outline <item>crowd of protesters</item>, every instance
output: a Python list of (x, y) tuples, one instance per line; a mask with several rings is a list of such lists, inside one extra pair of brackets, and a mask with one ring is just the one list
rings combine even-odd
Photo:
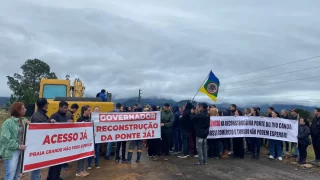
[[(205, 103), (200, 103), (195, 106), (188, 102), (184, 107), (172, 106), (166, 103), (161, 107), (153, 105), (144, 107), (137, 105), (130, 107), (124, 107), (117, 103), (114, 112), (131, 112), (154, 111), (161, 111), (161, 139), (149, 139), (146, 141), (141, 140), (112, 142), (106, 144), (105, 160), (111, 160), (112, 150), (115, 145), (115, 156), (114, 160), (118, 163), (132, 164), (131, 163), (135, 149), (137, 149), (135, 162), (139, 163), (141, 160), (142, 151), (145, 144), (148, 156), (155, 161), (162, 160), (167, 161), (173, 155), (183, 159), (193, 156), (199, 159), (193, 164), (198, 165), (206, 165), (209, 158), (214, 159), (227, 158), (231, 155), (236, 158), (244, 158), (245, 154), (251, 154), (251, 158), (260, 159), (260, 146), (268, 144), (269, 148), (269, 159), (275, 159), (282, 160), (283, 146), (285, 144), (285, 153), (289, 154), (289, 143), (277, 140), (256, 138), (233, 138), (207, 139), (209, 133), (210, 121), (210, 116), (261, 116), (260, 107), (246, 108), (243, 112), (233, 103), (227, 111), (219, 111), (216, 106), (209, 106)], [(38, 110), (34, 113), (29, 122), (24, 116), (26, 112), (24, 104), (20, 102), (13, 103), (10, 109), (11, 117), (4, 122), (1, 129), (0, 142), (0, 155), (4, 160), (6, 173), (5, 180), (15, 180), (20, 178), (21, 152), (27, 148), (23, 143), (24, 128), (25, 124), (32, 123), (79, 122), (91, 122), (90, 116), (92, 111), (96, 112), (100, 111), (99, 107), (95, 107), (85, 106), (81, 107), (81, 116), (76, 120), (73, 119), (73, 114), (80, 108), (77, 104), (73, 104), (69, 107), (68, 103), (64, 101), (59, 102), (59, 110), (50, 117), (46, 116), (48, 105), (46, 98), (42, 98), (37, 101)], [(295, 109), (291, 109), (289, 115), (285, 109), (279, 113), (272, 107), (268, 107), (268, 117), (275, 118), (282, 118), (295, 120), (299, 120), (298, 143), (291, 143), (291, 146), (294, 150), (294, 156), (300, 164), (306, 163), (307, 149), (308, 145), (313, 144), (315, 155), (314, 163), (320, 163), (320, 109), (316, 108), (314, 112), (315, 116), (310, 128), (308, 121), (302, 118), (298, 119), (297, 113)], [(94, 158), (95, 168), (100, 168), (99, 163), (100, 150), (104, 144), (95, 144), (95, 153), (94, 157), (77, 161), (76, 174), (77, 177), (85, 177), (89, 175), (88, 170), (92, 169), (92, 162)], [(61, 170), (67, 170), (72, 166), (68, 163), (50, 167), (47, 176), (47, 180), (61, 180)], [(30, 180), (41, 180), (41, 170), (36, 170), (31, 173)], [(308, 138), (311, 134), (312, 141)]]

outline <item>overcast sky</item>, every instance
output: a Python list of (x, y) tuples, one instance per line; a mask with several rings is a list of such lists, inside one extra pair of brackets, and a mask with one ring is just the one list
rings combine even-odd
[[(310, 60), (248, 74), (224, 78), (242, 73), (261, 69), (292, 61), (320, 55), (320, 0), (270, 0), (266, 1), (254, 0), (119, 0), (19, 0), (0, 1), (0, 79), (1, 87), (0, 96), (7, 96), (11, 93), (6, 84), (6, 76), (20, 71), (20, 66), (28, 59), (38, 58), (49, 64), (54, 72), (62, 79), (67, 73), (73, 78), (81, 78), (86, 86), (86, 95), (93, 96), (103, 88), (112, 93), (115, 98), (123, 98), (137, 96), (140, 87), (143, 97), (164, 97), (176, 100), (191, 99), (211, 69), (220, 80), (221, 85), (218, 98), (220, 102), (243, 104), (250, 103), (292, 103), (308, 105), (320, 104), (319, 89), (319, 78), (269, 85), (259, 86), (263, 84), (319, 76), (319, 68), (300, 72), (266, 78), (260, 77), (319, 66), (320, 58)], [(209, 98), (199, 93), (195, 100), (211, 102)]]

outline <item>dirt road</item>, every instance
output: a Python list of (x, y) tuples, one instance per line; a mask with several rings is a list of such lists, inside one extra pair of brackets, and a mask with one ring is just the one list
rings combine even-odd
[[(92, 180), (108, 179), (115, 180), (169, 180), (173, 179), (190, 180), (198, 179), (223, 180), (235, 179), (238, 180), (261, 180), (259, 179), (268, 180), (280, 179), (283, 180), (302, 180), (300, 179), (317, 180), (320, 176), (320, 169), (316, 168), (308, 169), (304, 169), (297, 166), (280, 162), (275, 160), (271, 161), (264, 157), (259, 160), (255, 160), (248, 157), (244, 159), (234, 159), (232, 158), (220, 160), (209, 160), (208, 165), (202, 166), (196, 166), (192, 164), (198, 159), (191, 157), (187, 159), (179, 159), (175, 156), (171, 156), (168, 161), (158, 160), (160, 161), (152, 161), (148, 156), (143, 156), (141, 164), (136, 164), (134, 161), (131, 165), (123, 164), (117, 164), (111, 160), (107, 161), (101, 157), (101, 169), (97, 169), (87, 170), (91, 174), (85, 179)], [(62, 178), (65, 180), (82, 179), (75, 177), (75, 163), (72, 163), (73, 168), (62, 173)], [(4, 170), (3, 163), (0, 164), (0, 179), (4, 179)], [(42, 171), (43, 179), (45, 179), (47, 173), (47, 169)], [(28, 174), (24, 174), (22, 179), (24, 180), (29, 179)]]

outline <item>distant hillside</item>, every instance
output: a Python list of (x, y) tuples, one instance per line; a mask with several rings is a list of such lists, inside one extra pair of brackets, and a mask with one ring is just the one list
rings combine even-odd
[[(248, 105), (244, 106), (240, 104), (238, 108), (243, 109), (247, 107), (250, 108), (259, 106), (262, 112), (266, 112), (269, 106), (270, 107), (271, 106), (275, 108), (275, 110), (280, 112), (283, 109), (289, 110), (292, 108), (304, 109), (310, 111), (314, 111), (314, 107), (290, 104), (274, 104), (270, 105), (266, 104), (260, 104), (258, 105)], [(190, 100), (185, 100), (179, 101), (177, 102), (171, 99), (157, 98), (153, 97), (155, 98), (149, 97), (151, 98), (142, 98), (141, 100), (141, 104), (143, 105), (147, 104), (152, 105), (162, 106), (164, 103), (168, 103), (172, 106), (176, 105), (178, 106), (182, 106), (186, 104), (188, 102), (190, 102)], [(138, 104), (138, 98), (125, 98), (123, 99), (114, 99), (112, 100), (116, 103), (120, 103), (123, 105), (128, 106), (132, 106), (136, 104)], [(216, 104), (219, 110), (226, 110), (229, 108), (230, 104), (224, 103), (220, 104)], [(9, 102), (9, 97), (0, 97), (0, 107), (4, 105), (8, 100)], [(194, 105), (198, 102), (194, 101), (193, 103)]]
[(7, 102), (9, 101), (9, 97), (0, 97), (0, 107), (4, 106), (6, 103)]

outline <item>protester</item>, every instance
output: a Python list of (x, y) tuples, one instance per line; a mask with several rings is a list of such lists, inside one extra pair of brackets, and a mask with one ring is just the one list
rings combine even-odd
[[(66, 115), (68, 118), (68, 122), (74, 122), (74, 115), (77, 111), (79, 109), (79, 105), (75, 103), (76, 104), (73, 104), (71, 105), (69, 110), (68, 110)], [(67, 170), (71, 168), (72, 167), (71, 164), (67, 163), (65, 163), (61, 165), (62, 170), (66, 171)]]
[[(233, 138), (233, 157), (238, 157), (242, 159), (244, 158), (244, 147), (243, 138), (241, 137), (235, 137), (237, 138)], [(234, 116), (241, 116), (243, 115), (241, 111), (240, 110), (237, 110), (234, 112)]]
[(182, 115), (180, 115), (181, 133), (182, 138), (183, 154), (177, 157), (182, 158), (187, 158), (189, 155), (189, 131), (191, 128), (191, 119), (190, 114), (191, 116), (191, 110), (193, 107), (193, 105), (189, 102), (184, 106)]
[(173, 131), (174, 143), (174, 153), (171, 154), (177, 154), (181, 152), (182, 148), (181, 132), (180, 121), (179, 119), (180, 115), (179, 108), (178, 106), (174, 106), (172, 109), (174, 114)]
[(301, 164), (305, 164), (306, 162), (307, 152), (307, 148), (311, 143), (310, 138), (309, 140), (310, 131), (309, 124), (308, 122), (303, 119), (305, 118), (300, 118), (299, 123), (298, 134), (297, 139), (298, 137), (298, 142), (299, 156), (300, 154), (298, 163)]
[[(218, 159), (220, 158), (220, 149), (221, 139), (219, 138), (215, 139), (208, 139), (207, 141), (209, 149), (208, 152), (208, 156), (209, 158)], [(212, 116), (216, 116), (220, 115), (218, 114), (218, 110), (215, 105), (214, 107), (213, 105), (213, 107), (209, 109), (209, 115)]]
[[(49, 118), (46, 113), (47, 113), (48, 106), (48, 102), (46, 98), (42, 98), (38, 100), (36, 104), (37, 104), (37, 111), (32, 115), (30, 120), (32, 124), (33, 123), (47, 123), (49, 122)], [(39, 169), (31, 172), (30, 176), (30, 180), (41, 180), (41, 170)]]
[[(165, 103), (163, 107), (163, 111), (161, 111), (161, 139), (162, 137), (161, 144), (161, 145), (162, 150), (160, 151), (164, 153), (164, 156), (168, 156), (169, 154), (170, 143), (170, 139), (172, 136), (172, 127), (174, 119), (174, 116), (172, 111), (170, 111), (170, 105), (167, 103)], [(168, 158), (164, 158), (165, 161), (169, 159)]]
[[(105, 157), (106, 160), (109, 160), (110, 158), (113, 146), (115, 143), (115, 146), (117, 146), (117, 142), (108, 142), (107, 145), (107, 149)], [(114, 108), (113, 112), (121, 112), (121, 104), (119, 103), (117, 103), (115, 109)]]
[[(125, 157), (126, 151), (126, 141), (119, 141), (117, 142), (116, 143), (115, 158), (116, 163), (119, 163), (121, 159), (122, 162), (126, 161), (126, 155)], [(128, 112), (128, 108), (127, 107), (123, 107), (123, 111), (122, 109), (123, 112)], [(122, 151), (121, 152), (121, 156), (122, 156), (120, 159), (120, 147)], [(121, 106), (121, 104), (117, 104), (117, 106)]]
[[(299, 151), (297, 145), (297, 143), (291, 143), (291, 148), (295, 149), (294, 150), (294, 152), (293, 157), (298, 158), (299, 156)], [(291, 116), (289, 119), (294, 120), (298, 120), (298, 114), (296, 110), (297, 109), (292, 108), (290, 112)]]
[[(140, 161), (142, 153), (143, 144), (143, 140), (131, 140), (129, 144), (128, 154), (127, 155), (127, 159), (126, 161), (122, 161), (122, 163), (131, 164), (132, 157), (134, 149), (137, 147), (137, 156), (136, 163), (140, 163)], [(136, 109), (136, 112), (141, 112), (143, 111), (142, 108), (138, 106)]]
[[(70, 121), (69, 117), (66, 115), (68, 111), (68, 103), (64, 101), (61, 101), (59, 104), (59, 109), (56, 113), (52, 114), (50, 118), (49, 118), (51, 123), (60, 122), (66, 122)], [(62, 178), (60, 176), (62, 167), (60, 166), (62, 165), (57, 165), (49, 167), (48, 176), (47, 175), (47, 180), (62, 180)]]
[[(251, 141), (251, 143), (252, 147), (251, 145), (252, 154), (251, 158), (254, 158), (259, 159), (260, 157), (261, 139), (262, 140), (261, 138), (253, 137), (254, 138), (250, 138), (249, 141)], [(260, 113), (257, 108), (251, 108), (251, 116), (260, 116)]]
[[(81, 115), (77, 120), (77, 122), (91, 122), (90, 117), (91, 111), (91, 107), (87, 105), (83, 106), (82, 105), (81, 111)], [(76, 177), (85, 177), (89, 175), (89, 173), (85, 171), (85, 161), (86, 163), (85, 159), (81, 159), (77, 161)], [(98, 166), (98, 164), (95, 165)]]
[(196, 165), (200, 165), (207, 164), (208, 155), (207, 154), (207, 137), (209, 133), (210, 123), (210, 116), (207, 110), (208, 106), (206, 103), (201, 103), (199, 106), (199, 112), (194, 111), (196, 110), (191, 110), (192, 115), (191, 116), (191, 121), (194, 122), (195, 133), (197, 146), (198, 156), (199, 161), (196, 163), (194, 164)]
[[(280, 117), (284, 119), (289, 119), (289, 117), (286, 110), (284, 108), (281, 112), (281, 116)], [(288, 155), (289, 155), (289, 142), (286, 141), (285, 144), (285, 154)]]
[[(147, 140), (148, 150), (148, 156), (154, 158), (153, 160), (157, 161), (155, 160), (157, 160), (156, 156), (157, 158), (159, 148), (159, 144), (161, 143), (160, 139), (149, 139)], [(156, 106), (154, 105), (152, 106), (151, 107), (151, 111), (158, 111)]]
[[(88, 167), (87, 169), (91, 170), (92, 168), (92, 162), (93, 158), (94, 158), (95, 162), (95, 166), (98, 170), (100, 168), (99, 164), (100, 148), (100, 143), (95, 143), (94, 148), (95, 153), (94, 157), (93, 157), (89, 157), (88, 160)], [(100, 112), (100, 108), (97, 106), (96, 105), (93, 109), (93, 112)]]
[[(270, 143), (270, 154), (269, 159), (274, 159), (276, 156), (274, 155), (277, 155), (277, 158), (278, 160), (282, 161), (282, 144), (281, 146), (282, 141), (271, 139), (269, 139)], [(278, 117), (277, 112), (273, 111), (271, 112), (272, 118), (276, 118)]]
[(315, 111), (315, 116), (312, 122), (311, 128), (311, 132), (313, 147), (315, 155), (315, 160), (312, 161), (312, 162), (317, 164), (318, 166), (320, 163), (320, 108), (316, 108)]
[(20, 174), (21, 158), (22, 152), (27, 148), (24, 144), (23, 140), (25, 129), (25, 124), (30, 123), (27, 119), (23, 117), (25, 115), (26, 111), (25, 105), (21, 102), (16, 102), (11, 105), (10, 110), (11, 117), (5, 120), (1, 128), (0, 141), (0, 156), (4, 159), (5, 169), (5, 180), (20, 180)]

